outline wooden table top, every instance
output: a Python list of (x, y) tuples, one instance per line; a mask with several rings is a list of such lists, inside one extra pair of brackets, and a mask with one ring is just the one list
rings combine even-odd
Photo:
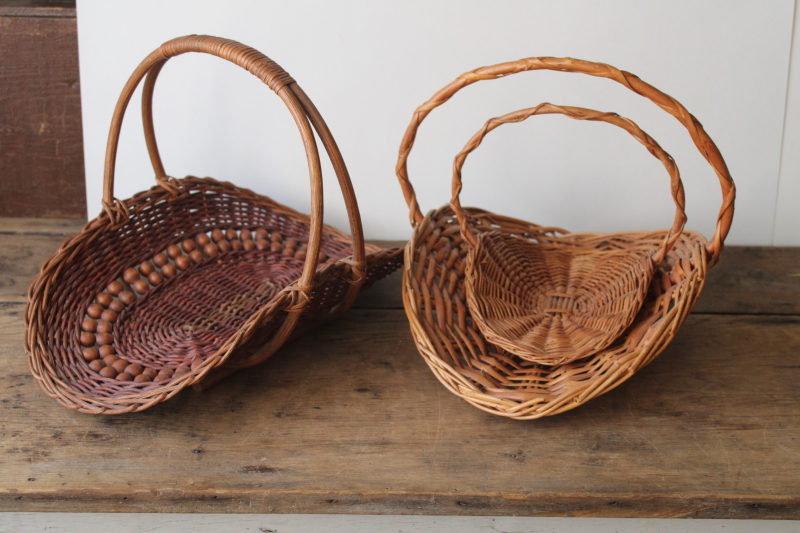
[(235, 375), (202, 394), (189, 390), (144, 412), (118, 416), (90, 416), (67, 410), (46, 396), (29, 373), (23, 347), (25, 291), (41, 264), (80, 224), (67, 221), (0, 219), (0, 490), (0, 511), (111, 511), (606, 516), (629, 517), (800, 518), (800, 248), (729, 247), (711, 274), (697, 307), (664, 353), (625, 384), (571, 412), (524, 423), (483, 413), (451, 394), (436, 380), (415, 349), (401, 303), (398, 274), (374, 286), (347, 315), (290, 344), (264, 364)]

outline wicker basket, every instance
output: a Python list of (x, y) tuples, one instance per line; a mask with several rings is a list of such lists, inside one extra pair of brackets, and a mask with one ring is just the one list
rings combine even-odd
[[(103, 212), (72, 237), (46, 262), (30, 289), (26, 315), (26, 345), (31, 371), (47, 394), (68, 408), (95, 414), (114, 414), (143, 410), (176, 394), (185, 386), (214, 383), (234, 370), (259, 363), (271, 355), (293, 336), (344, 313), (364, 286), (396, 269), (401, 263), (400, 249), (384, 250), (365, 245), (356, 200), (342, 156), (318, 111), (293, 79), (269, 58), (237, 42), (208, 36), (185, 36), (165, 43), (141, 63), (123, 89), (112, 119), (105, 165)], [(158, 73), (169, 58), (187, 52), (201, 52), (221, 57), (251, 72), (269, 86), (286, 104), (300, 131), (310, 170), (312, 201), (310, 217), (263, 196), (211, 178), (172, 179), (165, 173), (156, 145), (152, 117), (152, 95)], [(121, 202), (113, 197), (115, 156), (123, 116), (130, 97), (145, 75), (142, 106), (146, 140), (158, 185)], [(322, 223), (323, 205), (320, 162), (312, 126), (324, 145), (336, 171), (348, 211), (352, 237)]]
[[(487, 412), (520, 419), (531, 419), (567, 411), (622, 383), (663, 351), (693, 306), (702, 289), (707, 269), (718, 260), (732, 220), (735, 188), (720, 153), (697, 120), (681, 104), (631, 74), (606, 65), (565, 58), (532, 58), (479, 69), (462, 75), (417, 109), (401, 144), (397, 172), (410, 212), (414, 231), (405, 251), (403, 286), (404, 304), (419, 351), (441, 382), (454, 393)], [(543, 113), (561, 113), (576, 119), (605, 121), (625, 128), (663, 163), (672, 177), (672, 193), (678, 210), (671, 230), (607, 234), (570, 233), (460, 205), (461, 167), (467, 154), (477, 147), (487, 132), (500, 125)], [(629, 120), (610, 113), (546, 104), (491, 120), (469, 142), (454, 163), (452, 203), (422, 216), (407, 174), (407, 160), (420, 123), (432, 111), (468, 84), (528, 70), (551, 70), (582, 73), (609, 78), (654, 101), (684, 124), (701, 152), (717, 173), (724, 194), (715, 236), (708, 242), (699, 234), (684, 230), (683, 190), (675, 163), (654, 141)]]

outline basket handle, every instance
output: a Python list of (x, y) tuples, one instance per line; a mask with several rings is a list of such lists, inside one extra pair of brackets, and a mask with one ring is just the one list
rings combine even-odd
[(687, 218), (685, 212), (685, 194), (679, 171), (672, 157), (661, 148), (659, 144), (632, 121), (615, 113), (606, 113), (578, 107), (553, 105), (549, 103), (542, 103), (535, 107), (513, 112), (500, 117), (490, 119), (468, 142), (455, 158), (453, 165), (452, 194), (450, 205), (458, 218), (462, 237), (473, 246), (477, 245), (476, 239), (468, 224), (468, 217), (460, 204), (460, 195), (462, 188), (462, 169), (468, 154), (476, 149), (488, 133), (503, 124), (521, 122), (534, 115), (561, 114), (573, 119), (606, 122), (620, 127), (629, 133), (644, 146), (655, 157), (660, 160), (669, 173), (672, 196), (676, 206), (676, 210), (673, 225), (665, 237), (659, 250), (653, 257), (653, 267), (657, 269), (682, 232)]
[[(348, 261), (352, 267), (353, 277), (342, 305), (350, 305), (354, 301), (365, 278), (365, 252), (363, 232), (356, 198), (345, 163), (330, 131), (316, 108), (292, 77), (276, 63), (256, 50), (235, 41), (206, 35), (191, 35), (167, 41), (145, 59), (132, 74), (122, 91), (113, 115), (107, 146), (104, 176), (103, 205), (110, 216), (126, 209), (113, 195), (116, 154), (123, 117), (128, 103), (139, 83), (147, 75), (143, 92), (142, 109), (146, 142), (158, 183), (176, 194), (180, 191), (180, 184), (166, 175), (157, 147), (152, 119), (152, 97), (156, 79), (161, 69), (169, 58), (188, 52), (206, 53), (229, 61), (249, 71), (272, 89), (283, 101), (294, 118), (302, 139), (308, 163), (311, 186), (311, 204), (308, 252), (297, 290), (301, 297), (299, 307), (304, 306), (308, 298), (306, 292), (312, 285), (317, 265), (323, 225), (323, 188), (319, 154), (309, 120), (321, 139), (336, 172), (345, 201), (353, 240), (353, 259)], [(300, 313), (290, 313), (290, 317), (297, 317)]]
[(687, 129), (693, 141), (705, 159), (710, 163), (718, 177), (721, 186), (723, 199), (717, 220), (715, 234), (706, 245), (706, 251), (711, 256), (709, 266), (717, 262), (724, 246), (724, 241), (730, 229), (734, 209), (735, 186), (720, 152), (698, 121), (679, 102), (630, 73), (605, 64), (567, 58), (535, 57), (477, 69), (463, 74), (435, 94), (425, 103), (417, 108), (401, 142), (396, 172), (410, 212), (412, 226), (418, 225), (424, 218), (417, 202), (413, 187), (408, 179), (407, 161), (420, 124), (431, 111), (448, 100), (461, 89), (477, 81), (497, 79), (518, 72), (536, 70), (549, 70), (580, 73), (610, 79), (649, 99), (681, 122)]

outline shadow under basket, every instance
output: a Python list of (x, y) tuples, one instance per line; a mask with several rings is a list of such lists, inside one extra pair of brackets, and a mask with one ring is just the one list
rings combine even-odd
[[(104, 186), (104, 211), (70, 239), (46, 262), (30, 289), (26, 314), (26, 345), (31, 371), (46, 393), (66, 407), (93, 414), (116, 414), (142, 410), (171, 397), (189, 385), (204, 389), (236, 370), (262, 362), (293, 337), (348, 311), (360, 290), (401, 266), (402, 249), (382, 250), (364, 243), (356, 201), (344, 162), (323, 119), (296, 83), (271, 60), (238, 42), (206, 36), (188, 36), (167, 42), (140, 65), (124, 89), (112, 121)], [(312, 215), (305, 215), (249, 190), (209, 178), (167, 178), (155, 144), (151, 112), (152, 92), (157, 74), (168, 58), (186, 52), (203, 52), (228, 59), (258, 76), (283, 99), (298, 124), (310, 164), (312, 189)], [(146, 140), (159, 185), (126, 200), (113, 199), (114, 158), (124, 110), (133, 91), (144, 76), (143, 106)], [(333, 163), (344, 195), (353, 237), (322, 223), (322, 188), (318, 154), (311, 126), (315, 128)]]

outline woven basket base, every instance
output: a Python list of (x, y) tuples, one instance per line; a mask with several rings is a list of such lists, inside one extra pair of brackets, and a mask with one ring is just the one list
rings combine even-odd
[(498, 231), (490, 231), (479, 234), (476, 246), (467, 253), (466, 295), (472, 317), (483, 335), (492, 343), (524, 359), (547, 365), (563, 364), (591, 355), (607, 347), (631, 324), (643, 301), (653, 274), (652, 249), (648, 247), (625, 250), (610, 250), (556, 246), (534, 242)]
[[(26, 343), (31, 371), (46, 393), (66, 407), (93, 414), (116, 414), (143, 410), (203, 381), (218, 371), (253, 364), (268, 357), (290, 337), (277, 335), (290, 313), (301, 313), (292, 337), (343, 314), (356, 274), (351, 262), (352, 238), (334, 228), (324, 225), (318, 266), (310, 287), (298, 287), (304, 262), (302, 249), (309, 236), (309, 218), (262, 195), (208, 178), (189, 177), (176, 181), (177, 192), (158, 185), (120, 203), (126, 214), (121, 220), (105, 212), (64, 243), (57, 253), (47, 261), (29, 291)], [(401, 250), (366, 246), (366, 277), (361, 289), (395, 270), (402, 262)]]
[[(533, 419), (570, 410), (621, 384), (656, 357), (669, 343), (697, 300), (705, 281), (707, 262), (704, 237), (694, 232), (683, 232), (653, 279), (643, 305), (629, 328), (609, 347), (589, 357), (566, 364), (547, 366), (523, 359), (490, 343), (476, 325), (466, 302), (465, 283), (466, 259), (470, 247), (462, 240), (456, 218), (448, 205), (427, 214), (407, 245), (403, 282), (404, 305), (419, 352), (439, 380), (452, 392), (478, 408), (494, 414), (517, 419)], [(652, 242), (657, 247), (666, 232), (637, 232), (607, 235), (589, 234), (571, 234), (472, 208), (468, 209), (471, 225), (477, 232), (499, 231), (540, 243), (579, 247), (590, 246), (603, 250), (622, 250)]]

